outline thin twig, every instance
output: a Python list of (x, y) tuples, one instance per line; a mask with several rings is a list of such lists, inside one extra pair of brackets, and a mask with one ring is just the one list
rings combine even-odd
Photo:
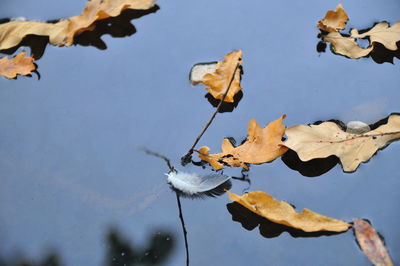
[(194, 148), (197, 144), (205, 132), (211, 124), (219, 111), (230, 89), (234, 79), (236, 72), (240, 65), (241, 64), (237, 63), (232, 75), (226, 91), (223, 96), (218, 105), (215, 111), (209, 120), (206, 124), (201, 132), (196, 139), (194, 143), (187, 153), (187, 154), (182, 157), (181, 159), (181, 163), (183, 166), (187, 164), (191, 161), (191, 155), (193, 154)]
[(189, 250), (187, 238), (187, 233), (183, 217), (182, 209), (180, 199), (180, 197), (177, 192), (176, 195), (179, 212), (179, 216), (181, 223), (183, 231), (185, 244), (186, 252), (186, 266), (189, 266)]
[(170, 170), (170, 172), (176, 172), (175, 168), (172, 165), (170, 161), (170, 159), (165, 156), (155, 152), (143, 147), (142, 147), (137, 148), (141, 151), (145, 152), (145, 153), (162, 159), (166, 162), (168, 167)]

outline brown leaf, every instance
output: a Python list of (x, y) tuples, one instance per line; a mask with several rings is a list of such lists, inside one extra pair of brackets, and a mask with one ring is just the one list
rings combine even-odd
[(318, 22), (317, 25), (319, 29), (329, 32), (336, 32), (341, 29), (343, 29), (346, 27), (346, 23), (349, 19), (346, 13), (343, 8), (342, 4), (338, 4), (336, 8), (336, 10), (330, 10), (326, 13), (325, 17)]
[(62, 20), (57, 23), (49, 23), (33, 21), (13, 21), (6, 23), (0, 24), (0, 50), (8, 49), (17, 46), (21, 42), (24, 37), (28, 35), (49, 36), (49, 40), (50, 44), (58, 46), (64, 46), (64, 40), (66, 37), (69, 20)]
[[(190, 75), (191, 82), (195, 85), (201, 82), (209, 87), (205, 89), (217, 100), (222, 100), (223, 96), (228, 88), (231, 79), (233, 75), (234, 75), (234, 79), (229, 90), (229, 91), (224, 100), (224, 102), (234, 102), (234, 96), (242, 89), (240, 86), (241, 72), (240, 68), (236, 68), (237, 65), (237, 64), (242, 65), (242, 51), (238, 50), (231, 53), (225, 56), (224, 61), (207, 63), (197, 64), (192, 68)], [(237, 71), (234, 73), (235, 69)]]
[(400, 115), (390, 115), (387, 124), (382, 125), (374, 130), (361, 134), (354, 134), (343, 131), (335, 122), (325, 122), (318, 125), (299, 125), (290, 127), (286, 129), (286, 133), (288, 140), (283, 143), (286, 147), (296, 152), (302, 161), (308, 161), (317, 158), (325, 158), (334, 155), (340, 159), (344, 172), (351, 172), (356, 170), (360, 163), (368, 161), (378, 150), (383, 148), (391, 142), (400, 138)]
[(380, 238), (378, 234), (371, 225), (367, 222), (361, 219), (355, 218), (353, 227), (357, 241), (361, 249), (366, 255), (371, 262), (375, 265), (384, 266), (392, 266), (393, 264), (383, 242)]
[(265, 128), (261, 128), (257, 123), (255, 119), (253, 119), (249, 122), (248, 129), (248, 136), (246, 141), (241, 145), (237, 147), (233, 146), (228, 139), (224, 139), (222, 143), (222, 153), (214, 154), (209, 154), (209, 147), (203, 146), (197, 151), (201, 160), (209, 162), (214, 169), (218, 170), (223, 168), (224, 164), (235, 167), (241, 167), (248, 169), (247, 164), (258, 164), (272, 161), (286, 152), (287, 148), (282, 146), (282, 138), (285, 133), (285, 125), (283, 124), (283, 120), (287, 115), (283, 115), (278, 119), (268, 124)]
[(0, 24), (0, 50), (8, 49), (17, 46), (27, 34), (28, 35), (49, 36), (49, 40), (50, 44), (58, 46), (69, 46), (73, 44), (75, 36), (85, 31), (93, 30), (95, 26), (94, 22), (104, 19), (117, 16), (126, 9), (130, 9), (143, 10), (148, 9), (154, 6), (155, 0), (90, 0), (81, 15), (72, 17), (68, 19), (63, 19), (56, 23), (49, 23), (33, 21), (13, 21), (6, 23)]
[(397, 45), (396, 43), (400, 41), (400, 22), (398, 22), (389, 27), (389, 24), (386, 22), (380, 22), (368, 31), (360, 35), (357, 29), (352, 29), (351, 34), (352, 38), (369, 38), (371, 44), (380, 43), (384, 45), (388, 49), (393, 51), (398, 49)]
[(229, 192), (229, 196), (231, 200), (237, 202), (253, 212), (275, 223), (285, 225), (293, 228), (300, 229), (307, 232), (329, 231), (334, 232), (346, 232), (351, 225), (343, 221), (327, 217), (314, 212), (308, 209), (303, 209), (301, 213), (297, 213), (292, 206), (284, 201), (280, 202), (265, 192), (259, 191), (255, 191), (253, 192), (247, 193), (242, 196)]
[(15, 78), (18, 74), (21, 75), (27, 75), (29, 74), (36, 69), (36, 67), (34, 63), (33, 64), (34, 58), (30, 57), (25, 57), (26, 54), (27, 53), (23, 52), (10, 59), (6, 57), (1, 58), (0, 61), (0, 75), (12, 79), (10, 78)]
[(373, 48), (372, 46), (368, 48), (363, 48), (359, 46), (358, 45), (354, 38), (342, 36), (339, 32), (331, 32), (328, 34), (323, 36), (322, 38), (324, 42), (328, 42), (331, 43), (331, 48), (334, 53), (338, 54), (343, 55), (349, 58), (356, 59), (367, 56), (372, 50)]
[(68, 30), (66, 38), (66, 45), (73, 45), (74, 37), (82, 32), (89, 30), (92, 30), (94, 26), (94, 22), (111, 17), (115, 17), (121, 14), (121, 12), (127, 9), (143, 10), (148, 9), (154, 6), (156, 0), (92, 0), (88, 2), (87, 7), (83, 10), (82, 14), (78, 16), (72, 17), (69, 20)]

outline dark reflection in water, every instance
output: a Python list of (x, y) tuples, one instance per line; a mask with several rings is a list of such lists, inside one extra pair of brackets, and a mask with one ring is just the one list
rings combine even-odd
[(29, 47), (31, 51), (31, 55), (35, 60), (39, 60), (43, 55), (46, 47), (49, 42), (49, 37), (47, 36), (30, 35), (26, 35), (18, 45), (14, 47), (8, 48), (10, 49), (0, 50), (1, 54), (2, 53), (10, 55), (15, 53), (18, 48), (23, 47)]
[(52, 253), (48, 255), (47, 255), (43, 258), (36, 261), (30, 260), (31, 259), (20, 258), (25, 256), (18, 254), (14, 255), (12, 259), (8, 259), (0, 258), (0, 266), (57, 266), (64, 265), (60, 263), (60, 259), (58, 254), (56, 253)]
[[(223, 102), (218, 112), (221, 113), (227, 112), (231, 112), (236, 108), (243, 97), (243, 92), (241, 91), (234, 96), (234, 102), (230, 103), (231, 102)], [(209, 93), (208, 93), (204, 96), (212, 106), (216, 108), (220, 102), (221, 101), (216, 99)]]
[(130, 36), (136, 33), (136, 28), (131, 22), (131, 20), (140, 18), (141, 17), (155, 12), (160, 9), (156, 4), (155, 6), (147, 10), (135, 10), (129, 9), (125, 10), (118, 16), (105, 19), (95, 22), (95, 29), (91, 31), (86, 31), (80, 34), (74, 38), (74, 44), (78, 45), (87, 46), (93, 46), (97, 48), (102, 50), (107, 49), (107, 46), (103, 40), (101, 39), (102, 35), (108, 34), (113, 37), (118, 37), (120, 38)]
[[(119, 266), (123, 265), (127, 266), (132, 265), (158, 265), (163, 263), (170, 257), (175, 245), (175, 236), (170, 232), (163, 229), (157, 230), (148, 237), (148, 242), (144, 248), (138, 248), (133, 246), (129, 241), (125, 240), (121, 233), (115, 228), (111, 228), (108, 232), (106, 237), (107, 247), (104, 265), (109, 266)], [(52, 252), (40, 259), (35, 260), (23, 258), (26, 257), (22, 253), (17, 253), (7, 258), (0, 257), (0, 266), (58, 266), (65, 265), (61, 262), (60, 255), (56, 252)]]
[(296, 152), (292, 150), (288, 150), (281, 158), (286, 165), (293, 170), (297, 171), (304, 176), (309, 177), (316, 177), (322, 175), (330, 170), (339, 163), (339, 158), (334, 155), (330, 156), (326, 158), (320, 158), (311, 160), (305, 162), (300, 160), (300, 159)]
[(280, 236), (283, 232), (287, 232), (293, 237), (315, 237), (335, 235), (341, 233), (335, 232), (329, 232), (325, 231), (319, 232), (304, 232), (304, 231), (275, 223), (252, 212), (238, 203), (237, 202), (233, 202), (226, 205), (229, 212), (232, 216), (232, 220), (235, 221), (240, 222), (243, 228), (250, 231), (259, 226), (259, 230), (261, 235), (266, 238), (272, 238)]
[(142, 265), (156, 265), (164, 263), (170, 255), (175, 245), (175, 238), (171, 233), (164, 230), (160, 230), (150, 236), (148, 242), (147, 247), (143, 248), (134, 248), (129, 242), (123, 238), (117, 229), (113, 228), (108, 232), (107, 237), (108, 248), (105, 263), (106, 266), (135, 265), (139, 264)]

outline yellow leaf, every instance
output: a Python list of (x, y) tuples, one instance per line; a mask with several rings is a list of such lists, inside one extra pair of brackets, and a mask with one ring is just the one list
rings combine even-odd
[(354, 38), (364, 38), (369, 37), (371, 45), (375, 43), (380, 43), (384, 45), (388, 49), (393, 51), (398, 49), (397, 45), (396, 43), (400, 41), (400, 22), (398, 22), (389, 27), (389, 24), (386, 22), (380, 22), (368, 31), (360, 35), (357, 29), (351, 30), (351, 36)]
[(95, 26), (95, 22), (106, 18), (118, 16), (123, 11), (127, 9), (145, 10), (154, 6), (155, 0), (90, 0), (81, 15), (72, 17), (68, 19), (63, 19), (56, 23), (49, 23), (33, 21), (16, 21), (0, 24), (0, 50), (8, 49), (17, 46), (27, 34), (28, 35), (49, 36), (49, 40), (50, 44), (58, 46), (69, 46), (73, 44), (75, 36), (85, 31), (93, 30)]
[(400, 115), (390, 115), (387, 124), (382, 125), (374, 130), (361, 134), (354, 134), (343, 131), (335, 122), (325, 122), (318, 125), (299, 125), (287, 128), (286, 133), (288, 139), (283, 145), (296, 152), (302, 161), (308, 161), (317, 158), (325, 158), (334, 155), (340, 159), (344, 172), (352, 172), (356, 170), (360, 163), (368, 161), (378, 150), (383, 148), (391, 142), (400, 138)]
[(64, 46), (64, 40), (66, 37), (69, 20), (62, 20), (57, 23), (49, 23), (33, 21), (13, 21), (6, 23), (0, 24), (0, 50), (8, 49), (17, 46), (22, 40), (25, 36), (29, 35), (48, 36), (50, 44), (58, 46)]
[(36, 67), (33, 62), (35, 58), (29, 57), (25, 57), (26, 53), (22, 52), (14, 57), (14, 58), (9, 59), (6, 57), (1, 58), (0, 61), (0, 75), (9, 78), (15, 78), (18, 74), (23, 75), (27, 75), (29, 74), (36, 69)]
[(340, 54), (353, 59), (356, 59), (367, 56), (372, 50), (373, 48), (372, 46), (368, 48), (363, 48), (359, 46), (358, 45), (354, 38), (342, 36), (339, 32), (331, 32), (328, 34), (323, 36), (323, 41), (331, 43), (331, 47), (334, 53)]
[(127, 9), (145, 10), (153, 7), (156, 1), (154, 0), (92, 0), (88, 2), (87, 6), (84, 10), (81, 15), (69, 18), (68, 32), (66, 38), (66, 45), (73, 45), (74, 37), (82, 32), (93, 29), (95, 22), (104, 19), (111, 17), (115, 17), (121, 14), (121, 12)]
[(336, 8), (336, 10), (330, 10), (326, 13), (325, 17), (318, 22), (317, 25), (319, 29), (329, 32), (336, 32), (340, 29), (344, 29), (346, 27), (346, 23), (349, 19), (346, 13), (343, 8), (342, 4), (338, 4)]
[(251, 211), (273, 222), (308, 232), (328, 231), (335, 232), (340, 232), (347, 231), (351, 225), (343, 221), (327, 217), (314, 212), (308, 209), (303, 209), (301, 213), (297, 213), (291, 205), (283, 201), (280, 202), (265, 192), (259, 191), (255, 191), (253, 192), (247, 193), (242, 196), (229, 192), (229, 198), (234, 201), (242, 205)]
[[(205, 89), (217, 100), (222, 100), (225, 93), (233, 76), (233, 80), (228, 93), (225, 98), (223, 102), (234, 102), (234, 97), (242, 88), (240, 87), (241, 71), (240, 67), (236, 68), (237, 64), (242, 65), (242, 51), (238, 50), (231, 53), (225, 56), (224, 61), (213, 63), (208, 63), (198, 64), (193, 67), (190, 74), (192, 83), (195, 85), (200, 82), (204, 84), (209, 87)], [(201, 76), (193, 78), (193, 76), (196, 76), (199, 75)]]
[(384, 242), (380, 238), (378, 234), (371, 225), (367, 222), (361, 219), (356, 218), (358, 219), (354, 219), (354, 226), (353, 226), (356, 238), (362, 251), (366, 254), (368, 258), (374, 265), (385, 266), (392, 266), (393, 264), (389, 255), (385, 247)]
[(287, 148), (282, 146), (282, 138), (285, 133), (285, 125), (283, 124), (283, 120), (287, 115), (283, 115), (278, 119), (268, 124), (265, 128), (261, 128), (257, 123), (255, 119), (253, 119), (249, 122), (248, 129), (248, 136), (246, 141), (241, 145), (237, 147), (233, 146), (228, 139), (224, 139), (222, 145), (222, 153), (214, 154), (209, 154), (209, 147), (203, 146), (197, 151), (201, 160), (209, 162), (214, 169), (218, 170), (223, 168), (224, 164), (235, 167), (241, 167), (248, 169), (247, 164), (258, 164), (272, 161), (286, 152)]

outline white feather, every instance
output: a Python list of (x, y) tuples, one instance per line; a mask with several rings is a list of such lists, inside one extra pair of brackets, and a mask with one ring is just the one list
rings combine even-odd
[(203, 176), (200, 176), (196, 174), (191, 174), (183, 172), (171, 172), (165, 175), (168, 175), (167, 181), (174, 189), (178, 190), (188, 196), (196, 196), (197, 194), (206, 193), (218, 187), (229, 180), (231, 177), (226, 175), (216, 174), (215, 173)]

